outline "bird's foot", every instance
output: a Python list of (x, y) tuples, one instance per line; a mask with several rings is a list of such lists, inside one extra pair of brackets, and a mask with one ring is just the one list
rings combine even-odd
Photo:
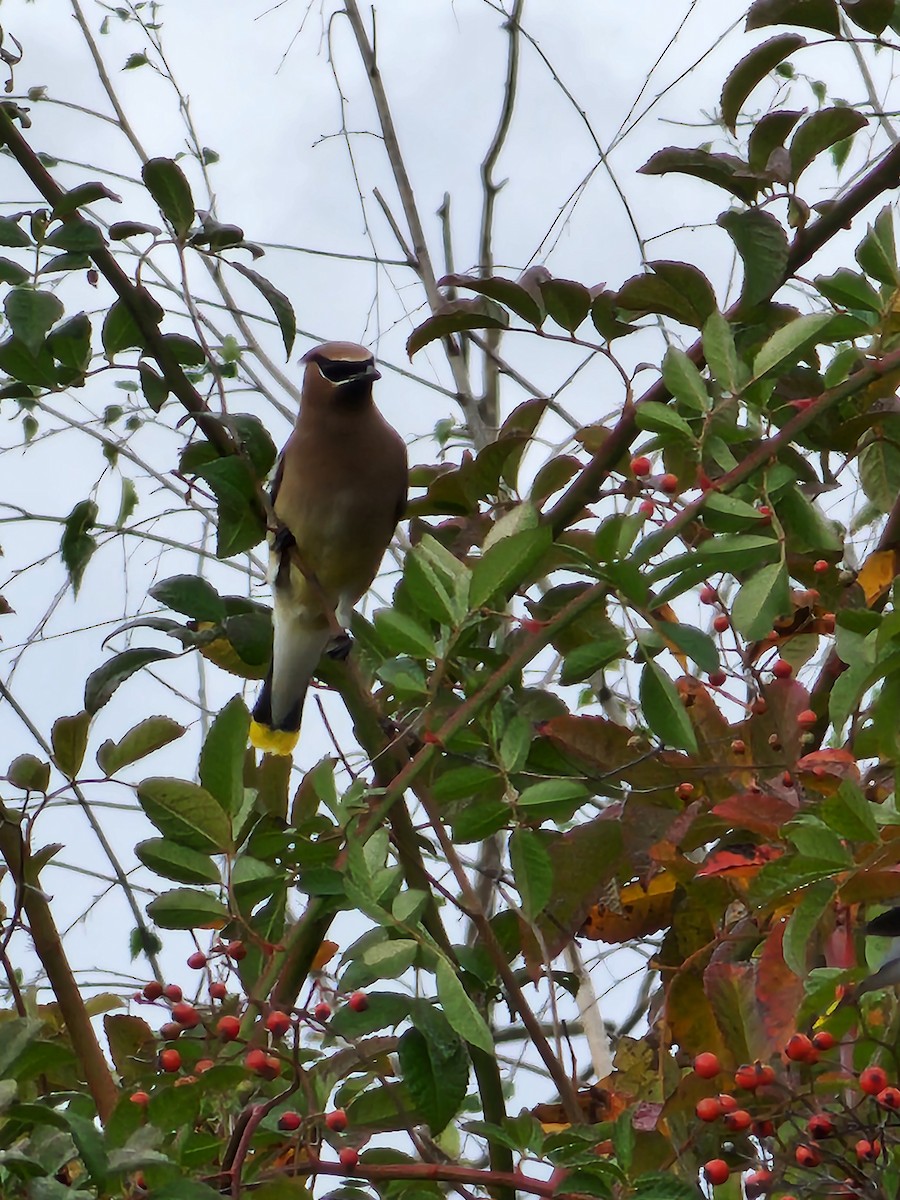
[(349, 655), (352, 647), (352, 639), (349, 633), (344, 633), (337, 635), (333, 638), (326, 649), (326, 655), (330, 658), (337, 661), (345, 661)]

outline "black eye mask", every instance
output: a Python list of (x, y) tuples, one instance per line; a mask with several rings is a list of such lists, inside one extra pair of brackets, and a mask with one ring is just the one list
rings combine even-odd
[(372, 359), (367, 362), (317, 360), (322, 375), (332, 383), (339, 383), (346, 382), (361, 376), (366, 376), (371, 369)]

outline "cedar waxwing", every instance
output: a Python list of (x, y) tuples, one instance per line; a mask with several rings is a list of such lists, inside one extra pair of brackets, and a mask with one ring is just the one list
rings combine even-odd
[(380, 377), (369, 349), (352, 343), (330, 342), (308, 351), (299, 412), (294, 429), (279, 458), (271, 490), (271, 501), (279, 526), (270, 536), (270, 581), (273, 591), (273, 654), (269, 671), (253, 711), (249, 740), (259, 749), (274, 754), (291, 754), (297, 740), (306, 690), (321, 656), (331, 640), (333, 624), (322, 602), (344, 629), (349, 625), (352, 609), (372, 583), (406, 504), (408, 471), (404, 439), (381, 417), (372, 399), (372, 384)]

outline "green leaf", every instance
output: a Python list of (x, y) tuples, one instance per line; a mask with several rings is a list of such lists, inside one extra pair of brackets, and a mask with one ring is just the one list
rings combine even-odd
[(783, 942), (784, 960), (793, 973), (804, 980), (809, 972), (809, 949), (824, 914), (832, 904), (837, 885), (831, 880), (821, 880), (808, 886), (799, 902), (793, 910), (786, 925)]
[(0, 245), (14, 247), (29, 247), (33, 245), (32, 239), (20, 227), (17, 220), (6, 218), (0, 218)]
[(747, 31), (775, 24), (788, 24), (821, 30), (836, 37), (840, 36), (840, 24), (836, 0), (754, 0), (748, 13), (745, 27)]
[(12, 337), (0, 343), (0, 369), (13, 379), (25, 384), (49, 388), (56, 388), (58, 380), (56, 366), (45, 344), (35, 355), (19, 339)]
[(51, 740), (56, 767), (69, 779), (75, 779), (83, 760), (87, 743), (91, 715), (85, 710), (73, 716), (61, 717), (55, 721), (51, 731)]
[(217, 591), (205, 578), (194, 575), (179, 575), (162, 580), (149, 589), (149, 595), (164, 606), (198, 621), (208, 621), (217, 623), (226, 617), (225, 606)]
[(222, 928), (231, 919), (228, 910), (214, 894), (189, 888), (178, 888), (163, 893), (146, 906), (147, 915), (162, 929)]
[(29, 272), (18, 264), (11, 260), (4, 257), (0, 257), (0, 282), (10, 284), (15, 286), (23, 283), (30, 278)]
[(63, 314), (64, 310), (63, 304), (54, 293), (40, 291), (30, 287), (14, 287), (8, 292), (4, 301), (4, 311), (15, 336), (35, 355), (40, 349), (49, 330)]
[(137, 788), (137, 797), (147, 817), (164, 836), (188, 848), (207, 853), (226, 853), (231, 847), (231, 822), (216, 799), (205, 789), (190, 782), (168, 777), (152, 777), (143, 781)]
[(641, 430), (650, 431), (659, 434), (664, 445), (671, 444), (672, 437), (686, 439), (693, 443), (696, 439), (689, 424), (674, 408), (656, 401), (645, 401), (635, 408), (635, 420)]
[(660, 621), (657, 628), (662, 637), (689, 656), (700, 669), (708, 673), (718, 670), (720, 664), (718, 650), (714, 641), (708, 634), (689, 625)]
[(471, 329), (505, 329), (510, 321), (505, 310), (493, 301), (483, 298), (474, 300), (447, 301), (432, 317), (427, 319), (413, 331), (406, 343), (407, 354), (410, 358), (432, 341)]
[(245, 461), (235, 457), (214, 460), (199, 468), (197, 474), (208, 482), (216, 496), (218, 509), (217, 543), (216, 556), (223, 559), (253, 549), (265, 536), (264, 524), (254, 508), (256, 497), (256, 483)]
[(720, 100), (723, 122), (731, 133), (735, 133), (737, 120), (744, 103), (759, 83), (782, 61), (801, 47), (807, 44), (802, 36), (795, 34), (783, 34), (775, 37), (756, 47), (733, 68), (724, 84)]
[(107, 359), (111, 360), (121, 351), (134, 348), (143, 349), (146, 341), (129, 309), (122, 300), (116, 300), (106, 314), (101, 330), (101, 339)]
[(765, 342), (756, 355), (753, 365), (753, 376), (758, 379), (777, 368), (783, 373), (789, 366), (795, 365), (811, 347), (815, 345), (820, 334), (833, 319), (831, 313), (813, 313), (798, 317), (780, 328)]
[(757, 172), (765, 172), (771, 156), (774, 151), (783, 147), (785, 140), (801, 117), (805, 115), (803, 111), (785, 110), (777, 110), (766, 114), (757, 122), (750, 134), (748, 142), (748, 156), (751, 168)]
[(855, 254), (856, 260), (867, 275), (893, 288), (900, 286), (900, 273), (898, 269), (894, 235), (892, 210), (890, 206), (885, 206), (876, 218), (874, 224), (868, 227), (867, 235), (857, 248)]
[(748, 308), (770, 298), (783, 282), (788, 263), (789, 249), (787, 234), (779, 221), (771, 214), (755, 208), (742, 211), (730, 210), (720, 215), (717, 222), (731, 237), (743, 261), (744, 278), (740, 302)]
[(510, 589), (516, 590), (532, 581), (531, 576), (533, 570), (543, 558), (553, 541), (552, 531), (545, 524), (506, 536), (494, 542), (473, 565), (469, 593), (469, 605), (472, 610), (478, 609), (499, 593), (505, 598)]
[(407, 654), (419, 659), (435, 658), (437, 654), (434, 639), (427, 630), (410, 616), (393, 608), (384, 608), (376, 611), (374, 615), (375, 628), (387, 647), (394, 653)]
[(461, 287), (495, 301), (509, 309), (526, 322), (538, 328), (542, 325), (546, 314), (532, 293), (520, 284), (500, 277), (491, 277), (479, 279), (462, 274), (449, 274), (437, 281), (437, 287)]
[(92, 356), (91, 339), (91, 322), (84, 312), (75, 315), (55, 328), (47, 338), (47, 348), (55, 359), (63, 365), (80, 372), (84, 372), (89, 368)]
[(734, 600), (732, 608), (732, 623), (747, 640), (761, 639), (771, 630), (775, 619), (791, 612), (789, 581), (787, 571), (783, 563), (779, 562), (763, 567), (753, 574), (743, 583)]
[(879, 828), (871, 804), (856, 785), (851, 780), (843, 780), (835, 794), (826, 797), (819, 810), (822, 818), (829, 827), (841, 836), (853, 840), (875, 842), (879, 835)]
[(82, 218), (76, 218), (58, 227), (45, 239), (45, 245), (77, 254), (89, 254), (104, 247), (106, 243), (100, 230), (96, 224)]
[(446, 1019), (452, 1027), (465, 1041), (490, 1055), (494, 1053), (493, 1038), (483, 1018), (466, 992), (453, 967), (444, 958), (438, 957), (435, 969), (438, 996)]
[(487, 785), (493, 783), (497, 778), (496, 768), (474, 763), (458, 767), (450, 768), (437, 777), (432, 786), (432, 795), (435, 800), (442, 803), (468, 798), (475, 795)]
[(363, 962), (375, 971), (380, 979), (392, 979), (401, 977), (415, 962), (419, 953), (419, 945), (414, 939), (394, 939), (384, 941), (365, 950), (361, 957)]
[(142, 177), (145, 185), (162, 212), (173, 227), (178, 238), (184, 238), (194, 221), (195, 207), (190, 185), (180, 168), (173, 160), (161, 157), (148, 160), (142, 167)]
[(581, 283), (564, 279), (553, 278), (540, 281), (539, 288), (547, 313), (558, 325), (573, 334), (586, 318), (591, 308), (591, 297), (589, 289)]
[(729, 394), (736, 394), (740, 389), (740, 369), (733, 335), (729, 322), (720, 312), (716, 311), (710, 315), (703, 328), (702, 339), (705, 359), (714, 378), (722, 389)]
[(225, 812), (232, 816), (238, 813), (244, 801), (243, 769), (250, 723), (250, 715), (240, 695), (236, 695), (218, 713), (209, 730), (200, 755), (199, 774), (201, 785), (218, 800)]
[(296, 317), (289, 299), (268, 280), (257, 272), (237, 262), (231, 262), (230, 265), (254, 285), (272, 309), (279, 327), (285, 347), (286, 357), (290, 356), (296, 335)]
[(23, 754), (18, 756), (11, 762), (7, 772), (7, 778), (10, 784), (24, 791), (33, 791), (46, 792), (49, 786), (50, 774), (50, 764), (41, 760), (30, 754)]
[(139, 379), (142, 393), (149, 407), (155, 412), (159, 412), (169, 394), (169, 388), (164, 379), (145, 361), (141, 360), (138, 365)]
[(843, 267), (830, 276), (817, 276), (814, 281), (821, 294), (833, 304), (850, 309), (861, 309), (880, 314), (884, 306), (884, 301), (864, 276)]
[(217, 884), (221, 881), (219, 870), (209, 855), (164, 838), (154, 838), (139, 842), (135, 847), (135, 855), (142, 864), (161, 877), (185, 884)]
[(138, 505), (138, 493), (133, 481), (129, 478), (123, 476), (121, 483), (121, 495), (119, 511), (116, 520), (116, 529), (122, 529), (127, 523)]
[(163, 232), (159, 227), (136, 221), (122, 221), (111, 224), (108, 229), (108, 233), (111, 240), (122, 240), (145, 234), (157, 236)]
[(168, 716), (160, 715), (147, 718), (133, 727), (117, 742), (108, 739), (99, 748), (96, 755), (98, 764), (106, 776), (111, 776), (123, 767), (141, 759), (184, 735), (186, 728)]
[(566, 653), (560, 674), (560, 684), (566, 686), (587, 679), (611, 662), (620, 658), (624, 655), (627, 645), (623, 634), (612, 625), (604, 637), (595, 639), (578, 646)]
[(547, 806), (565, 803), (577, 803), (587, 799), (590, 794), (585, 785), (577, 780), (564, 778), (553, 778), (531, 785), (521, 792), (516, 802), (517, 808), (535, 810)]
[(642, 670), (639, 688), (639, 699), (643, 717), (649, 727), (666, 745), (697, 752), (697, 745), (695, 735), (688, 716), (672, 681), (654, 661), (648, 659)]
[(401, 1073), (417, 1108), (429, 1126), (433, 1137), (442, 1132), (459, 1110), (466, 1096), (469, 1073), (469, 1061), (463, 1045), (455, 1038), (455, 1051), (449, 1054), (439, 1045), (432, 1042), (417, 1028), (411, 1028), (403, 1034), (397, 1046)]
[(710, 398), (699, 370), (685, 352), (674, 346), (670, 346), (664, 356), (662, 366), (662, 378), (665, 385), (679, 405), (698, 412), (706, 412), (710, 406)]
[(891, 512), (900, 492), (900, 446), (887, 440), (879, 439), (864, 447), (858, 457), (859, 478), (865, 495), (880, 512), (886, 514)]
[(90, 674), (85, 685), (84, 707), (92, 716), (106, 704), (119, 686), (132, 675), (143, 667), (151, 663), (176, 657), (175, 652), (154, 648), (132, 648), (116, 655)]
[(162, 339), (177, 362), (182, 366), (198, 368), (207, 366), (207, 356), (202, 346), (194, 339), (182, 334), (174, 333), (165, 333)]
[(97, 547), (96, 540), (90, 532), (96, 521), (98, 510), (97, 504), (90, 500), (77, 503), (66, 519), (60, 543), (60, 552), (75, 594), (77, 595), (86, 567)]
[(897, 18), (895, 14), (896, 6), (893, 0), (842, 0), (842, 7), (846, 16), (855, 24), (870, 33), (877, 36), (883, 33), (888, 24), (896, 25)]
[(689, 264), (659, 260), (647, 264), (654, 274), (641, 274), (627, 281), (618, 292), (617, 302), (621, 308), (642, 315), (657, 313), (670, 316), (682, 323), (700, 328), (716, 307), (714, 292), (706, 276), (697, 268)]
[(274, 442), (260, 419), (253, 414), (235, 413), (228, 418), (227, 425), (243, 451), (250, 460), (259, 479), (266, 479), (276, 461), (277, 451)]
[(102, 199), (109, 199), (121, 204), (121, 197), (99, 182), (94, 181), (79, 185), (67, 191), (53, 209), (51, 215), (55, 219), (74, 212), (77, 208), (82, 207)]
[(734, 155), (711, 153), (705, 150), (675, 147), (667, 147), (653, 155), (643, 167), (639, 168), (639, 174), (664, 174), (670, 172), (685, 173), (705, 180), (728, 191), (748, 204), (754, 200), (763, 182), (753, 178), (748, 164)]
[(849, 137), (868, 124), (868, 120), (858, 110), (845, 106), (821, 109), (807, 118), (799, 125), (790, 143), (791, 179), (794, 183), (803, 172), (822, 151), (842, 140)]
[(509, 840), (509, 854), (515, 885), (520, 897), (523, 911), (527, 920), (533, 920), (544, 910), (552, 895), (554, 882), (552, 862), (540, 836), (532, 830), (525, 828), (513, 830)]

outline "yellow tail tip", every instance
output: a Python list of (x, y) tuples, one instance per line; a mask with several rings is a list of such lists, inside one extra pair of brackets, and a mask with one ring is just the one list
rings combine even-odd
[(291, 756), (299, 738), (299, 731), (291, 731), (277, 730), (252, 720), (250, 725), (249, 732), (250, 743), (256, 748), (266, 753), (284, 756)]

